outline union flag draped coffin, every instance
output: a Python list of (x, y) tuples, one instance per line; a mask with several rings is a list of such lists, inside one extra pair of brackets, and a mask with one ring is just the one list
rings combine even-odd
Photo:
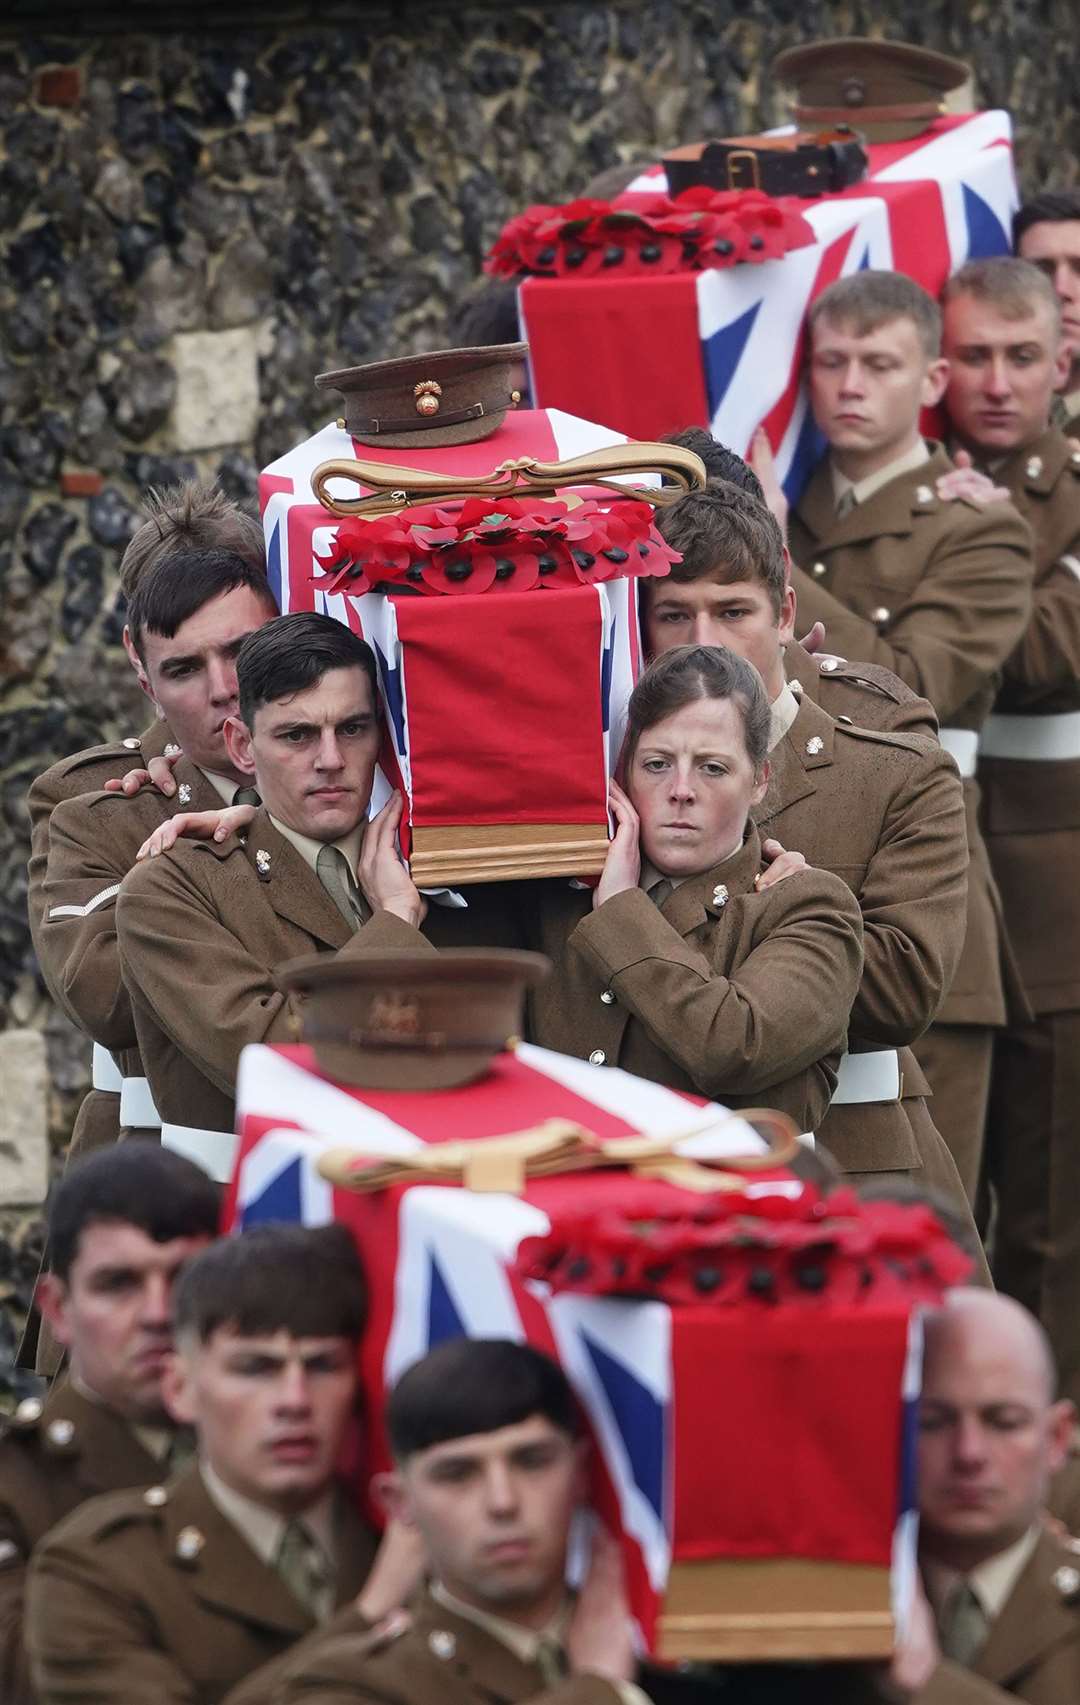
[[(655, 438), (690, 424), (706, 425), (720, 442), (745, 455), (755, 428), (765, 422), (788, 498), (795, 502), (824, 446), (809, 412), (801, 374), (804, 320), (810, 302), (837, 278), (868, 267), (905, 272), (936, 296), (948, 276), (969, 259), (1010, 252), (1011, 218), (1017, 204), (1009, 114), (994, 111), (941, 118), (912, 141), (868, 144), (869, 178), (843, 191), (809, 200), (785, 198), (812, 227), (815, 241), (759, 263), (658, 276), (529, 278), (518, 288), (522, 336), (529, 340), (534, 397), (540, 402), (589, 414), (602, 406), (604, 418), (637, 438)], [(630, 209), (667, 183), (659, 165), (635, 180), (613, 205)]]
[[(357, 1239), (370, 1287), (369, 1324), (361, 1359), (370, 1430), (365, 1478), (387, 1462), (379, 1413), (384, 1390), (436, 1341), (462, 1334), (526, 1339), (559, 1359), (577, 1391), (597, 1445), (595, 1508), (622, 1540), (633, 1609), (647, 1646), (664, 1657), (879, 1657), (888, 1653), (913, 1580), (912, 1430), (919, 1371), (918, 1300), (935, 1300), (940, 1275), (959, 1276), (927, 1211), (859, 1204), (849, 1191), (828, 1201), (771, 1158), (756, 1130), (711, 1103), (526, 1044), (496, 1057), (483, 1079), (459, 1089), (429, 1093), (363, 1090), (330, 1081), (306, 1046), (246, 1048), (236, 1092), (240, 1143), (225, 1223), (234, 1230), (267, 1220), (347, 1223)], [(694, 1157), (753, 1170), (722, 1174), (693, 1165), (694, 1189), (670, 1172), (536, 1169), (518, 1192), (473, 1190), (437, 1171), (439, 1145), (488, 1142), (554, 1120), (582, 1128), (600, 1151), (640, 1132), (669, 1140), (680, 1168)], [(379, 1185), (366, 1188), (361, 1173), (377, 1160)]]

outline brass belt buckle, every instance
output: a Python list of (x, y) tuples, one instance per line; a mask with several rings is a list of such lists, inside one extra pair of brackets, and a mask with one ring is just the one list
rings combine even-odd
[(743, 182), (736, 181), (738, 174), (738, 166), (744, 161), (749, 161), (752, 188), (760, 191), (760, 164), (757, 156), (752, 149), (740, 149), (731, 151), (727, 159), (727, 170), (728, 186), (731, 191), (743, 190), (751, 186)]

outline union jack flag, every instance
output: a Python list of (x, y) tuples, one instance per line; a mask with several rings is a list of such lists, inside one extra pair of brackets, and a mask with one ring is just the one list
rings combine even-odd
[[(771, 1538), (797, 1532), (818, 1556), (839, 1539), (846, 1559), (892, 1568), (893, 1599), (899, 1611), (911, 1587), (914, 1534), (907, 1461), (920, 1362), (903, 1317), (837, 1346), (841, 1356), (858, 1356), (867, 1397), (855, 1407), (837, 1390), (837, 1413), (858, 1409), (831, 1469), (816, 1487), (808, 1455), (794, 1451), (791, 1412), (785, 1403), (754, 1424), (766, 1442), (739, 1436), (740, 1475), (716, 1477), (733, 1362), (702, 1339), (702, 1310), (693, 1310), (697, 1329), (685, 1334), (683, 1312), (659, 1302), (549, 1292), (519, 1279), (510, 1266), (522, 1238), (545, 1233), (560, 1203), (579, 1202), (589, 1175), (532, 1179), (521, 1198), (420, 1182), (365, 1195), (334, 1187), (317, 1170), (326, 1148), (344, 1145), (379, 1155), (411, 1154), (428, 1142), (502, 1134), (552, 1116), (572, 1118), (603, 1137), (693, 1129), (711, 1111), (722, 1124), (713, 1132), (686, 1138), (684, 1152), (715, 1155), (761, 1147), (756, 1133), (721, 1108), (628, 1075), (528, 1045), (498, 1059), (482, 1082), (441, 1094), (361, 1091), (328, 1081), (307, 1048), (256, 1046), (242, 1055), (237, 1094), (240, 1145), (225, 1223), (236, 1231), (264, 1221), (346, 1222), (357, 1239), (369, 1281), (369, 1327), (360, 1360), (372, 1426), (369, 1468), (385, 1466), (386, 1447), (378, 1419), (382, 1394), (409, 1365), (445, 1338), (466, 1335), (527, 1340), (559, 1360), (577, 1392), (597, 1442), (596, 1509), (622, 1542), (632, 1605), (645, 1643), (650, 1645), (673, 1558), (701, 1555), (701, 1534), (736, 1535), (735, 1555), (770, 1555), (769, 1504), (777, 1515)], [(752, 1194), (800, 1192), (797, 1180), (763, 1176), (746, 1187)], [(781, 1359), (786, 1366), (807, 1357), (806, 1376), (821, 1385), (811, 1348), (791, 1342)], [(838, 1449), (817, 1403), (825, 1453)], [(680, 1531), (691, 1527), (696, 1548), (680, 1553)]]
[[(809, 412), (801, 375), (804, 317), (814, 298), (839, 277), (870, 267), (904, 272), (936, 296), (949, 275), (969, 259), (1010, 252), (1011, 218), (1017, 204), (1009, 115), (1001, 110), (960, 117), (943, 117), (925, 134), (908, 142), (871, 145), (869, 178), (842, 193), (798, 202), (818, 240), (775, 261), (660, 279), (529, 280), (519, 291), (523, 335), (530, 340), (534, 396), (543, 402), (590, 411), (604, 398), (604, 418), (645, 439), (693, 423), (709, 427), (716, 439), (744, 454), (759, 423), (768, 430), (788, 498), (795, 501), (825, 446)], [(635, 179), (618, 202), (632, 208), (635, 196), (664, 187), (659, 165)]]

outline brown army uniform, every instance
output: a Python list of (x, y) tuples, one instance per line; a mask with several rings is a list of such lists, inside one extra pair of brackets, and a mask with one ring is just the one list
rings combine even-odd
[[(965, 750), (991, 710), (999, 672), (1023, 632), (1031, 604), (1030, 532), (1012, 507), (1003, 503), (981, 508), (964, 500), (940, 500), (935, 481), (952, 467), (942, 447), (934, 445), (929, 461), (898, 476), (838, 517), (829, 460), (821, 463), (789, 521), (790, 548), (797, 565), (792, 572), (802, 622), (823, 621), (830, 648), (853, 659), (884, 665), (931, 701), (941, 722), (943, 743)], [(916, 1052), (935, 1089), (937, 1119), (972, 1197), (982, 1149), (993, 1030), (1024, 1005), (1020, 991), (1012, 986), (1000, 925), (1000, 906), (977, 822), (978, 791), (972, 774), (964, 777), (968, 836), (971, 848), (967, 930), (962, 958), (934, 1027)]]
[(910, 1705), (1008, 1705), (1017, 1699), (1031, 1705), (1072, 1705), (1080, 1696), (1080, 1548), (1046, 1534), (1041, 1537), (969, 1669), (943, 1660), (928, 1684), (914, 1696)]
[(833, 718), (889, 732), (923, 734), (936, 739), (939, 721), (930, 702), (916, 693), (888, 668), (832, 655), (812, 656), (794, 642), (783, 651), (785, 676), (798, 696), (805, 692)]
[(848, 886), (824, 870), (805, 870), (758, 894), (752, 884), (762, 865), (759, 833), (752, 825), (740, 851), (714, 869), (681, 882), (658, 907), (641, 887), (616, 895), (594, 911), (592, 891), (548, 881), (529, 901), (540, 928), (534, 945), (554, 961), (554, 974), (530, 994), (531, 1034), (540, 1045), (625, 1069), (654, 1082), (714, 1097), (731, 1106), (766, 1105), (787, 1113), (802, 1132), (816, 1129), (828, 1105), (861, 971), (861, 914)]
[[(1006, 664), (1001, 690), (979, 746), (983, 831), (1012, 935), (1012, 946), (1034, 1021), (1012, 1026), (996, 1038), (988, 1134), (988, 1174), (997, 1195), (994, 1277), (1043, 1321), (1050, 1334), (1065, 1392), (1080, 1397), (1080, 1335), (1076, 1306), (1080, 1291), (1080, 1144), (1076, 1131), (1080, 1101), (1080, 465), (1080, 457), (1061, 432), (1050, 430), (993, 469), (1035, 534), (1036, 576), (1033, 614), (1026, 633)], [(1033, 741), (1044, 756), (1026, 755)], [(1066, 730), (1065, 751), (1056, 743)]]
[(0, 1697), (6, 1705), (32, 1705), (33, 1698), (23, 1646), (23, 1605), (27, 1566), (33, 1549), (54, 1526), (88, 1500), (102, 1494), (150, 1484), (161, 1475), (161, 1466), (128, 1422), (107, 1407), (84, 1396), (67, 1381), (55, 1383), (46, 1400), (28, 1399), (21, 1403), (0, 1437)]

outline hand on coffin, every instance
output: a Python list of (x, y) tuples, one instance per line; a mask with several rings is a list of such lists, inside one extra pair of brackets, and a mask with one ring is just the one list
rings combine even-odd
[(426, 1552), (418, 1530), (392, 1517), (384, 1530), (369, 1576), (356, 1600), (356, 1609), (373, 1624), (403, 1606), (421, 1583), (427, 1568)]
[(762, 486), (766, 504), (777, 523), (786, 544), (789, 505), (778, 476), (771, 444), (765, 430), (759, 426), (753, 435), (748, 462)]
[(917, 1574), (907, 1630), (896, 1646), (887, 1679), (903, 1699), (918, 1695), (927, 1685), (942, 1660), (935, 1621), (920, 1578)]
[(423, 921), (428, 907), (414, 884), (398, 850), (397, 833), (403, 810), (403, 797), (396, 792), (385, 807), (369, 822), (364, 837), (357, 876), (360, 888), (373, 911), (385, 910), (396, 915), (417, 929)]
[(111, 778), (104, 783), (104, 791), (122, 793), (128, 797), (132, 797), (145, 787), (151, 787), (167, 797), (173, 796), (178, 788), (172, 774), (173, 767), (182, 755), (178, 747), (165, 754), (151, 758), (145, 768), (139, 767), (128, 770), (122, 778)]
[(937, 478), (936, 485), (937, 496), (944, 501), (962, 499), (982, 507), (1011, 499), (1009, 489), (999, 485), (975, 468), (972, 456), (966, 450), (958, 449), (954, 456), (955, 468)]
[(762, 854), (768, 865), (767, 869), (756, 876), (754, 884), (756, 891), (761, 892), (790, 876), (808, 867), (806, 858), (801, 852), (785, 849), (779, 841), (774, 839), (768, 839), (762, 842)]
[(569, 1628), (566, 1645), (571, 1672), (595, 1674), (615, 1682), (630, 1681), (635, 1673), (636, 1661), (633, 1646), (631, 1617), (625, 1586), (622, 1555), (618, 1542), (605, 1530), (598, 1527), (594, 1536), (589, 1568), (579, 1594)]
[(641, 866), (640, 843), (640, 823), (636, 811), (624, 791), (613, 779), (609, 785), (609, 804), (616, 826), (601, 876), (593, 896), (593, 909), (597, 908), (617, 894), (636, 888), (639, 884)]
[(220, 842), (247, 825), (255, 815), (255, 807), (243, 804), (210, 811), (177, 813), (162, 824), (143, 842), (136, 856), (138, 860), (156, 856), (172, 847), (180, 837), (210, 839)]

